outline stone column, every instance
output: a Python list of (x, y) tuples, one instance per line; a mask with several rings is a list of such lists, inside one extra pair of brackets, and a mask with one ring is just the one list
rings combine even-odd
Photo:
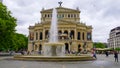
[(68, 37), (70, 40), (70, 29), (68, 32)]
[(37, 44), (37, 53), (39, 50), (39, 44)]
[(69, 28), (68, 33), (69, 45), (69, 51), (71, 51), (71, 45), (73, 44), (70, 44), (72, 41), (70, 37), (70, 29)]
[(61, 30), (63, 35), (64, 32), (64, 29)]
[(87, 41), (87, 32), (84, 32), (84, 40)]
[(83, 39), (82, 35), (83, 31), (79, 32), (82, 34), (80, 34), (81, 38), (81, 42)]
[[(64, 32), (64, 29), (61, 30), (63, 35)], [(60, 39), (65, 39), (63, 37)]]
[(43, 40), (45, 40), (45, 31), (44, 28), (42, 34), (43, 32)]
[(40, 40), (40, 31), (38, 31), (38, 40)]
[(36, 39), (36, 30), (34, 33), (34, 42)]
[(37, 36), (37, 42), (39, 39), (39, 37), (38, 39), (39, 35), (38, 31), (36, 32)]
[(77, 30), (75, 28), (74, 32), (75, 32), (74, 36), (74, 40), (77, 40)]

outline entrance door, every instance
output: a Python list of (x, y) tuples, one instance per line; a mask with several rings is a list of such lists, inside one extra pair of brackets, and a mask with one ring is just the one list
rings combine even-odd
[(68, 54), (69, 50), (69, 44), (67, 43), (65, 43), (65, 50)]
[(42, 45), (40, 43), (39, 48), (39, 54), (41, 54), (42, 49)]
[(79, 43), (78, 48), (78, 52), (82, 51), (81, 50), (81, 45)]

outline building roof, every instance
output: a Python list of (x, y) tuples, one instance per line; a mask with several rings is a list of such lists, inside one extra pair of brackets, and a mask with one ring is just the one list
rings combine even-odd
[[(80, 13), (80, 11), (76, 9), (72, 9), (63, 7), (56, 7), (58, 13), (61, 12), (68, 12), (66, 13), (71, 12), (75, 12)], [(42, 13), (52, 13), (53, 8), (45, 10), (44, 9), (40, 12)]]
[(116, 30), (120, 30), (120, 26), (117, 27), (112, 29), (111, 32)]

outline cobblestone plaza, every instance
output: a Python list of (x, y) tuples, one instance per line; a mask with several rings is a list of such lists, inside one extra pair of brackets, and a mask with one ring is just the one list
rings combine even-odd
[[(20, 61), (8, 59), (9, 58), (13, 58), (11, 57), (0, 57), (0, 68), (119, 68), (120, 67), (120, 63), (118, 62), (114, 62), (114, 55), (109, 55), (109, 57), (107, 57), (104, 55), (97, 55), (97, 60), (93, 61), (79, 61), (65, 62), (49, 62), (35, 61)], [(119, 60), (120, 62), (120, 58), (119, 56)]]

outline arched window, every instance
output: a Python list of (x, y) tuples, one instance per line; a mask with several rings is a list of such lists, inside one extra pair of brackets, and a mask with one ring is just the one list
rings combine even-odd
[(35, 50), (37, 50), (37, 45), (35, 45)]
[(45, 32), (45, 38), (46, 40), (49, 36), (49, 31), (47, 29)]
[(32, 32), (30, 32), (30, 36), (29, 34), (30, 40), (34, 40), (34, 33)]
[(42, 49), (42, 45), (40, 43), (39, 47), (39, 51), (43, 50)]
[(81, 37), (79, 36), (81, 35), (79, 31), (78, 34), (77, 38), (79, 41)]
[(87, 40), (91, 40), (91, 33), (89, 31), (87, 34)]
[(74, 31), (73, 29), (70, 33), (70, 38), (73, 39), (74, 39)]
[(48, 15), (48, 19), (50, 17), (49, 13)]
[(38, 40), (38, 32), (36, 32), (36, 40)]
[(82, 36), (82, 40), (86, 39), (83, 37), (85, 36), (83, 31)]
[(62, 32), (60, 29), (58, 32), (59, 35), (63, 33)]
[(66, 30), (65, 29), (64, 34), (68, 34), (68, 31)]
[(46, 18), (47, 17), (46, 13), (44, 17)]
[(70, 14), (68, 14), (68, 18), (70, 18)]
[(41, 31), (40, 34), (40, 40), (42, 40), (42, 36), (43, 36)]

